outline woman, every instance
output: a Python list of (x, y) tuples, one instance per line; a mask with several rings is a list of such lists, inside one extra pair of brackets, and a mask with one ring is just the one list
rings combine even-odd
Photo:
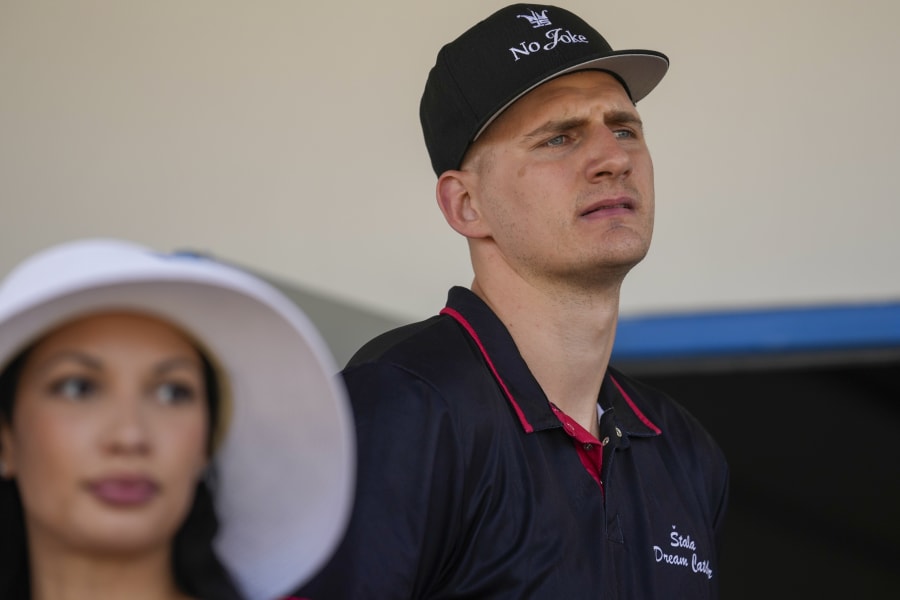
[(354, 446), (351, 418), (333, 360), (315, 329), (298, 308), (271, 286), (240, 270), (197, 256), (161, 255), (135, 244), (114, 240), (82, 240), (47, 249), (22, 263), (0, 285), (0, 532), (0, 599), (52, 599), (56, 597), (234, 600), (274, 599), (305, 582), (331, 553), (347, 522), (352, 495)]

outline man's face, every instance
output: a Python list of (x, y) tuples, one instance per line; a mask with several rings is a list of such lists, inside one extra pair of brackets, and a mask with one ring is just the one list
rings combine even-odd
[(595, 285), (622, 277), (647, 254), (651, 238), (654, 212), (653, 168), (638, 112), (621, 84), (607, 72), (583, 71), (553, 79), (525, 95), (504, 112), (471, 147), (461, 169), (476, 174), (469, 191), (490, 231), (486, 240), (493, 243), (508, 266), (533, 283), (563, 281), (571, 285)]

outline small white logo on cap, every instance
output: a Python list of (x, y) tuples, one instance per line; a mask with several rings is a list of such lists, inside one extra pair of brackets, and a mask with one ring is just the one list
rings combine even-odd
[(551, 25), (551, 22), (546, 15), (546, 9), (539, 13), (532, 10), (530, 15), (517, 15), (517, 18), (525, 18), (531, 24), (533, 28), (539, 28), (545, 26)]

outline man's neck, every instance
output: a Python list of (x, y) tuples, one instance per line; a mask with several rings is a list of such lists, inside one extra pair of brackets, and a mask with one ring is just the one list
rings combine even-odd
[(480, 279), (476, 276), (471, 289), (488, 304), (508, 329), (526, 363), (548, 399), (591, 433), (598, 435), (596, 403), (612, 350), (618, 314), (619, 285), (607, 289), (585, 290), (582, 294), (577, 290), (551, 290), (538, 288), (517, 278), (493, 279)]

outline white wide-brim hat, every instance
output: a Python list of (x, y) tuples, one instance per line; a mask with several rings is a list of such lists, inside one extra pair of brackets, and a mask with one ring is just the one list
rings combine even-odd
[(107, 310), (132, 310), (166, 319), (194, 337), (225, 377), (225, 427), (213, 458), (216, 471), (215, 504), (221, 525), (214, 549), (249, 600), (267, 600), (288, 593), (309, 579), (332, 553), (345, 530), (351, 509), (355, 477), (355, 441), (351, 412), (334, 360), (316, 328), (295, 304), (272, 286), (242, 270), (205, 257), (181, 254), (162, 254), (133, 243), (108, 239), (87, 239), (54, 246), (25, 260), (0, 283), (0, 372), (20, 352), (48, 331), (80, 316)]

